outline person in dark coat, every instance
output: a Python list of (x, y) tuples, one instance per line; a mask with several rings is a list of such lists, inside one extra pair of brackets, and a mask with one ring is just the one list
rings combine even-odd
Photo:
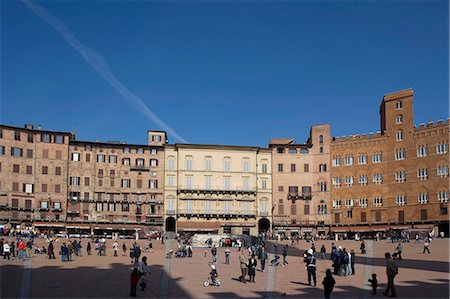
[(351, 271), (351, 275), (355, 275), (355, 267), (356, 257), (355, 253), (353, 249), (351, 249), (350, 254), (350, 259)]
[(87, 243), (87, 248), (86, 248), (88, 256), (89, 255), (91, 255), (91, 248), (92, 250), (90, 242)]
[(323, 243), (321, 249), (322, 260), (325, 260), (326, 258), (326, 249)]
[(257, 261), (254, 254), (253, 253), (249, 261), (248, 266), (248, 270), (249, 280), (251, 283), (255, 283), (255, 279), (256, 271)]
[(361, 243), (360, 247), (361, 253), (361, 254), (365, 254), (366, 250), (365, 249), (365, 244), (364, 239)]
[(335, 283), (336, 283), (334, 278), (333, 277), (330, 269), (327, 269), (326, 271), (326, 275), (322, 283), (324, 286), (324, 293), (325, 299), (329, 299), (334, 287)]
[(51, 259), (55, 259), (54, 248), (54, 246), (52, 241), (51, 240), (48, 246), (47, 253), (48, 251), (48, 258)]
[(287, 260), (286, 259), (288, 252), (288, 246), (286, 243), (285, 246), (284, 246), (282, 255), (283, 257), (283, 266), (288, 264)]

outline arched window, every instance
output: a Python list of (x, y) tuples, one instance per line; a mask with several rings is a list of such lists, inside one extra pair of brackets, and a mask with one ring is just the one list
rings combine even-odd
[(403, 117), (400, 113), (399, 115), (397, 115), (396, 119), (396, 123), (399, 124), (401, 124), (403, 121)]
[(322, 144), (323, 144), (323, 135), (320, 135), (319, 138), (319, 143)]

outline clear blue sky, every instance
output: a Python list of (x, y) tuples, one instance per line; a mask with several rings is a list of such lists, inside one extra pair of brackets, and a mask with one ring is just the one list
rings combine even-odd
[[(298, 142), (306, 141), (311, 125), (330, 123), (333, 137), (379, 130), (379, 107), (383, 94), (411, 87), (415, 90), (415, 124), (447, 118), (449, 109), (449, 1), (372, 1), (350, 2), (327, 1), (311, 2), (277, 1), (202, 1), (198, 2), (108, 1), (44, 1), (37, 3), (61, 21), (81, 44), (96, 51), (106, 60), (117, 81), (138, 97), (159, 117), (190, 143), (224, 144), (266, 146), (272, 137), (295, 137)], [(1, 1), (1, 124), (21, 126), (25, 123), (41, 124), (48, 130), (69, 131), (75, 129), (79, 140), (117, 140), (129, 143), (146, 143), (147, 129), (162, 129), (129, 104), (62, 36), (21, 1)], [(178, 142), (172, 136), (168, 136), (171, 143)]]

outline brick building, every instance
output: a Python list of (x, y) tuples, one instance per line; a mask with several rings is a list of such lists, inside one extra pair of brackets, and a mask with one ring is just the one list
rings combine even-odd
[(67, 181), (68, 171), (67, 167), (69, 142), (76, 138), (73, 134), (65, 132), (45, 131), (40, 126), (36, 129), (31, 125), (27, 125), (23, 128), (0, 125), (0, 221), (14, 225), (24, 224), (30, 226), (33, 222), (37, 227), (63, 229), (66, 215), (67, 191)]
[(303, 144), (297, 144), (293, 138), (279, 139), (271, 139), (269, 147), (272, 151), (273, 211), (273, 228), (274, 232), (287, 237), (306, 234), (323, 235), (328, 233), (330, 212), (330, 125), (320, 125), (311, 127), (309, 139)]
[(331, 166), (332, 231), (339, 233), (391, 233), (396, 230), (429, 230), (436, 227), (448, 235), (448, 195), (449, 191), (448, 170), (448, 150), (449, 122), (438, 121), (436, 124), (432, 122), (415, 127), (413, 120), (413, 89), (408, 89), (384, 95), (380, 108), (381, 130), (375, 134), (354, 135), (340, 138), (333, 137), (331, 143)]

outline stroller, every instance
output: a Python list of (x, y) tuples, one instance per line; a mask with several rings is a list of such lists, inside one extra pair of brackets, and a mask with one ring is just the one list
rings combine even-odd
[(271, 266), (279, 266), (280, 264), (280, 257), (279, 255), (275, 255), (273, 259), (272, 259), (270, 263), (271, 263)]
[(172, 258), (173, 254), (173, 249), (170, 249), (169, 252), (166, 253), (166, 258)]

